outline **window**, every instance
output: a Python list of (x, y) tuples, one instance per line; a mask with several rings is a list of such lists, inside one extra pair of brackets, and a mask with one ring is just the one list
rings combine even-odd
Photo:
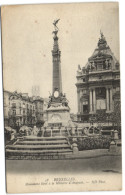
[(12, 108), (16, 108), (16, 103), (12, 103)]
[(87, 101), (83, 101), (83, 105), (88, 105), (88, 101), (86, 100)]
[(88, 103), (87, 105), (83, 104), (83, 113), (88, 113)]
[(21, 103), (19, 101), (18, 105), (20, 109), (21, 107)]
[(13, 112), (13, 115), (16, 115), (16, 110), (11, 111)]
[(25, 109), (23, 109), (23, 114), (25, 114)]
[(120, 87), (116, 87), (116, 92), (119, 92), (120, 91)]
[(105, 99), (106, 97), (106, 89), (103, 87), (99, 88), (96, 88), (96, 99)]
[(102, 79), (102, 76), (99, 76), (99, 79)]
[(120, 78), (120, 75), (116, 75), (116, 78)]
[(82, 94), (86, 94), (87, 92), (87, 90), (85, 88), (82, 92), (84, 93)]

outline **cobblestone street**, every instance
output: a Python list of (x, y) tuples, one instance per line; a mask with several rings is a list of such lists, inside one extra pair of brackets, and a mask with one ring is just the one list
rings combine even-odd
[(99, 157), (83, 159), (65, 160), (31, 160), (33, 161), (27, 160), (6, 160), (6, 169), (8, 173), (29, 174), (37, 173), (38, 174), (50, 173), (49, 174), (56, 172), (54, 173), (72, 173), (74, 174), (83, 173), (81, 174), (86, 173), (88, 174), (93, 172), (94, 174), (103, 173), (101, 174), (108, 173), (121, 173), (121, 156), (101, 156)]

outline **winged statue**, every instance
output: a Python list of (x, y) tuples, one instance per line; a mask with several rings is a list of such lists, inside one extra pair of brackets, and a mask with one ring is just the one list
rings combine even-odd
[(56, 19), (58, 20), (54, 20), (53, 24), (55, 28), (55, 31), (59, 30), (58, 26), (57, 28), (57, 23), (58, 23), (60, 19)]

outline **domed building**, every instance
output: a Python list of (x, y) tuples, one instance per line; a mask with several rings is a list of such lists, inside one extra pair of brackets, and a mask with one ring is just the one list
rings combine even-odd
[(107, 43), (107, 42), (102, 32), (101, 35), (98, 42), (97, 47), (94, 51), (91, 57), (88, 58), (88, 61), (86, 65), (82, 68), (78, 64), (77, 77), (77, 81), (76, 85), (77, 89), (78, 109), (77, 118), (79, 122), (89, 122), (96, 121), (98, 113), (103, 113), (105, 116), (105, 123), (110, 123), (112, 122), (111, 118), (111, 114), (115, 112), (115, 104), (116, 106), (118, 102), (120, 106), (120, 66), (118, 61), (115, 57)]

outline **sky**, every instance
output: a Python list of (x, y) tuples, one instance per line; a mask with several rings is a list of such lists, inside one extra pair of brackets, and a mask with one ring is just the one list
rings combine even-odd
[(5, 90), (13, 91), (17, 90), (19, 92), (32, 94), (31, 93), (32, 86), (36, 85), (40, 85), (40, 95), (47, 98), (52, 91), (52, 59), (53, 37), (52, 31), (54, 30), (53, 25), (53, 20), (60, 18), (58, 25), (59, 29), (59, 47), (61, 51), (61, 59), (62, 81), (63, 94), (65, 92), (72, 112), (77, 113), (77, 90), (75, 85), (76, 83), (76, 76), (78, 64), (82, 67), (86, 65), (88, 59), (92, 54), (97, 45), (101, 30), (106, 38), (107, 42), (115, 56), (119, 61), (119, 32), (118, 3), (81, 3), (79, 4), (60, 4), (28, 5), (6, 6), (2, 8), (2, 44), (3, 66), (3, 80)]

